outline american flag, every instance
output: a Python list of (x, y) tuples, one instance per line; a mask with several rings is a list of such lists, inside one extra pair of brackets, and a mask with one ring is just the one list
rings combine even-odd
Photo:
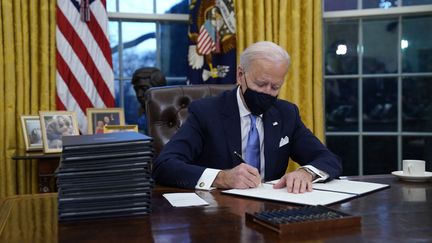
[(205, 24), (201, 26), (198, 38), (197, 45), (197, 52), (202, 55), (206, 55), (211, 53), (211, 52), (216, 50), (216, 45), (215, 41), (216, 37), (215, 36), (216, 34), (214, 28), (212, 27), (210, 22), (206, 22)]
[(57, 21), (56, 36), (57, 45), (56, 54), (57, 69), (56, 76), (57, 87), (56, 104), (58, 110), (76, 111), (80, 129), (83, 134), (87, 133), (86, 109), (94, 107), (98, 108), (115, 107), (114, 90), (114, 84), (111, 52), (109, 44), (108, 31), (108, 19), (105, 0), (58, 0), (56, 12)]

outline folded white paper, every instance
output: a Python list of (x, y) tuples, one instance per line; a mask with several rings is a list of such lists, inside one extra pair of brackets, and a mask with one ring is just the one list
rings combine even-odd
[(172, 206), (176, 207), (180, 207), (197, 206), (209, 205), (210, 204), (201, 198), (195, 193), (167, 193), (162, 195), (169, 201)]
[(325, 183), (314, 183), (312, 187), (316, 190), (320, 190), (336, 192), (360, 195), (378, 190), (379, 190), (390, 186), (386, 184), (356, 181), (344, 180), (340, 180), (336, 179)]

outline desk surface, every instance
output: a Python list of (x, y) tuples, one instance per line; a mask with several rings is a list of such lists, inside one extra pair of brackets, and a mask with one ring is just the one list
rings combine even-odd
[(205, 192), (197, 191), (199, 195), (209, 202), (210, 206), (200, 207), (174, 208), (162, 197), (162, 193), (175, 192), (188, 192), (186, 190), (157, 186), (153, 192), (152, 209), (151, 215), (134, 218), (86, 221), (63, 223), (57, 223), (57, 193), (16, 196), (0, 200), (0, 242), (140, 242), (146, 242), (150, 241), (161, 242), (207, 242), (211, 241), (224, 242), (280, 242), (309, 240), (322, 240), (328, 242), (357, 242), (362, 241), (385, 242), (424, 242), (432, 240), (432, 182), (418, 183), (403, 182), (389, 175), (377, 176), (351, 177), (352, 179), (391, 184), (390, 188), (344, 202), (335, 204), (329, 207), (354, 215), (362, 216), (362, 225), (360, 229), (322, 232), (316, 234), (280, 236), (272, 231), (254, 223), (245, 222), (245, 213), (291, 206), (293, 205), (281, 203), (221, 194), (220, 191)]

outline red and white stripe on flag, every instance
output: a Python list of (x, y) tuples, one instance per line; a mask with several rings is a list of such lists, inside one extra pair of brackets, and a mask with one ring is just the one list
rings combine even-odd
[(212, 39), (204, 25), (202, 25), (200, 29), (199, 35), (197, 41), (197, 52), (201, 55), (205, 55), (209, 54), (216, 49), (215, 43)]
[[(57, 16), (56, 40), (57, 44), (56, 55), (57, 68), (56, 77), (57, 88), (56, 103), (58, 110), (76, 111), (80, 129), (83, 134), (87, 133), (87, 129), (86, 108), (103, 108), (115, 106), (114, 91), (114, 82), (111, 53), (108, 35), (108, 18), (105, 0), (57, 0), (56, 18)], [(85, 11), (86, 17), (81, 16)]]

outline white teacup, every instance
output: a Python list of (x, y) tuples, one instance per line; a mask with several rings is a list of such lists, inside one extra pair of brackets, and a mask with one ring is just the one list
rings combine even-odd
[(423, 160), (403, 160), (403, 173), (404, 175), (417, 176), (421, 176), (425, 174), (425, 161)]

